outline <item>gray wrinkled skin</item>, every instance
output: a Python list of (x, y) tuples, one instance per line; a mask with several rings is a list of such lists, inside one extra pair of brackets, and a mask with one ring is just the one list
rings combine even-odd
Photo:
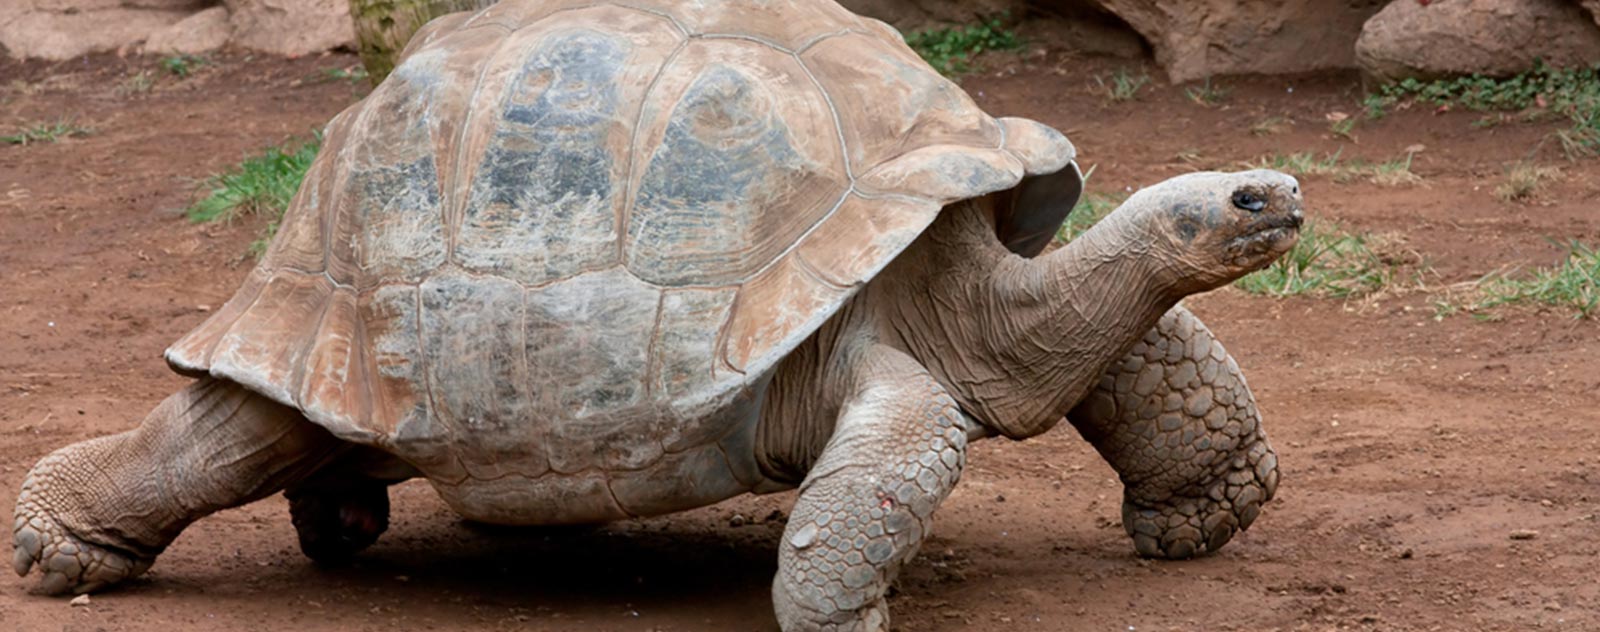
[(14, 526), (16, 572), (42, 569), (44, 592), (94, 591), (141, 574), (186, 525), (210, 513), (285, 490), (304, 552), (320, 560), (346, 559), (374, 541), (387, 525), (386, 485), (421, 476), (463, 517), (501, 524), (590, 523), (688, 510), (744, 493), (800, 488), (771, 590), (783, 630), (888, 630), (884, 592), (932, 528), (933, 515), (959, 479), (971, 439), (1035, 437), (1069, 416), (1128, 484), (1125, 522), (1141, 554), (1178, 558), (1213, 550), (1254, 519), (1276, 486), (1275, 460), (1237, 366), (1177, 302), (1265, 266), (1295, 243), (1302, 205), (1297, 181), (1273, 171), (1191, 174), (1145, 189), (1075, 242), (1044, 256), (1028, 257), (1065, 217), (1083, 186), (1069, 141), (1035, 121), (991, 118), (911, 52), (891, 29), (820, 0), (712, 3), (508, 0), (477, 14), (445, 16), (419, 32), (393, 76), (329, 124), (324, 144), (268, 253), (231, 301), (167, 352), (169, 365), (197, 381), (166, 399), (133, 431), (65, 447), (40, 461), (24, 482)]

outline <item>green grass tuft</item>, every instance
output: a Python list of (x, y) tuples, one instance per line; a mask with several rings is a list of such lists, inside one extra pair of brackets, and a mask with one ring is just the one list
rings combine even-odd
[(1393, 267), (1372, 251), (1370, 235), (1349, 233), (1334, 225), (1309, 222), (1303, 226), (1297, 245), (1266, 269), (1248, 275), (1235, 282), (1236, 286), (1252, 294), (1281, 297), (1305, 295), (1338, 298), (1358, 297), (1376, 292), (1388, 285), (1393, 276)]
[(1568, 255), (1559, 266), (1548, 268), (1538, 268), (1525, 278), (1512, 278), (1508, 276), (1497, 276), (1483, 280), (1478, 286), (1479, 298), (1465, 307), (1476, 313), (1506, 305), (1538, 304), (1574, 310), (1574, 317), (1586, 319), (1600, 314), (1600, 250), (1576, 241), (1567, 243)]
[(161, 59), (159, 63), (167, 72), (180, 78), (185, 78), (189, 76), (199, 67), (209, 63), (209, 59), (199, 56), (183, 54)]
[(210, 176), (202, 186), (210, 190), (186, 210), (187, 217), (194, 222), (230, 221), (241, 216), (263, 214), (271, 217), (265, 237), (252, 245), (252, 252), (259, 256), (275, 233), (279, 220), (295, 194), (321, 144), (321, 137), (318, 133), (312, 139), (294, 146), (287, 145), (267, 148), (262, 154), (248, 158), (225, 172)]
[(39, 123), (19, 129), (16, 134), (0, 136), (0, 144), (25, 145), (36, 143), (55, 143), (65, 138), (85, 136), (92, 133), (92, 129), (76, 125), (68, 120), (60, 120), (54, 123)]
[(906, 43), (940, 73), (947, 76), (954, 77), (974, 71), (974, 60), (980, 54), (987, 51), (1004, 51), (1022, 48), (1022, 41), (1014, 32), (1004, 27), (1004, 20), (1006, 16), (1002, 14), (981, 20), (975, 24), (965, 26), (912, 32), (905, 36)]
[(1219, 83), (1213, 84), (1212, 79), (1208, 77), (1199, 85), (1185, 88), (1185, 94), (1194, 104), (1209, 107), (1218, 105), (1226, 98), (1230, 91)]
[(1136, 100), (1140, 91), (1151, 80), (1147, 73), (1141, 72), (1137, 75), (1132, 75), (1125, 69), (1119, 69), (1112, 74), (1109, 83), (1104, 77), (1098, 76), (1094, 78), (1100, 89), (1107, 99), (1113, 102), (1126, 102)]

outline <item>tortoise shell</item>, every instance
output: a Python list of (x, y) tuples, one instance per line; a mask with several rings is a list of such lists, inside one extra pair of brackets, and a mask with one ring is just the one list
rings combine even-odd
[[(913, 53), (892, 29), (823, 0), (700, 3), (507, 0), (478, 13), (443, 16), (418, 32), (391, 77), (327, 125), (324, 143), (266, 255), (228, 304), (165, 353), (175, 371), (229, 379), (292, 407), (344, 439), (385, 448), (416, 464), (436, 482), (638, 472), (696, 450), (750, 440), (751, 403), (770, 369), (911, 242), (949, 202), (1016, 189), (1003, 232), (1019, 251), (1041, 248), (1081, 187), (1070, 144), (1059, 132), (1026, 119), (993, 119)], [(627, 509), (633, 515), (667, 509), (642, 499)], [(735, 463), (732, 477), (745, 482), (755, 474)]]

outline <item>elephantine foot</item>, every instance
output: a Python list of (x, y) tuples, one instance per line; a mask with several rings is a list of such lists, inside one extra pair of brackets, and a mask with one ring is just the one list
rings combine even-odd
[(1214, 552), (1227, 543), (1238, 532), (1247, 529), (1258, 516), (1262, 505), (1273, 497), (1278, 483), (1276, 455), (1263, 438), (1245, 452), (1216, 465), (1216, 475), (1202, 487), (1204, 494), (1192, 496), (1174, 496), (1156, 504), (1136, 500), (1134, 490), (1126, 490), (1122, 513), (1124, 527), (1133, 540), (1137, 551), (1142, 556), (1167, 559), (1183, 559)]
[(819, 590), (812, 588), (814, 594), (792, 594), (787, 582), (777, 578), (774, 583), (772, 594), (774, 611), (784, 632), (799, 631), (836, 632), (888, 632), (890, 628), (886, 600), (881, 597), (858, 609), (852, 610), (836, 608), (832, 599), (826, 598)]
[(333, 493), (322, 491), (293, 491), (286, 494), (290, 502), (291, 517), (297, 532), (301, 549), (306, 556), (320, 563), (334, 563), (343, 562), (373, 544), (387, 528), (390, 509), (386, 486), (381, 483)]
[(69, 460), (63, 453), (79, 446), (73, 446), (47, 457), (34, 467), (23, 484), (15, 510), (13, 567), (19, 576), (26, 576), (35, 565), (43, 572), (38, 591), (46, 594), (79, 593), (93, 592), (144, 573), (154, 561), (154, 557), (142, 557), (114, 547), (97, 544), (81, 537), (63, 523), (74, 501), (80, 497), (74, 488), (61, 483), (72, 480)]

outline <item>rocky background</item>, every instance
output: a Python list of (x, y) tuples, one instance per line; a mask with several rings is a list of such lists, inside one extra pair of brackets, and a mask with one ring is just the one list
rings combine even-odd
[[(1048, 32), (1059, 36), (1058, 46), (1091, 52), (1127, 55), (1151, 54), (1174, 83), (1230, 74), (1271, 74), (1357, 67), (1376, 79), (1425, 78), (1463, 74), (1512, 75), (1532, 67), (1537, 59), (1556, 67), (1600, 63), (1600, 0), (842, 0), (851, 9), (909, 29), (972, 21), (976, 17), (1005, 12), (1017, 19), (1051, 23)], [(354, 45), (347, 0), (0, 0), (0, 47), (13, 57), (63, 60), (94, 52), (195, 54), (231, 47), (295, 56)]]

